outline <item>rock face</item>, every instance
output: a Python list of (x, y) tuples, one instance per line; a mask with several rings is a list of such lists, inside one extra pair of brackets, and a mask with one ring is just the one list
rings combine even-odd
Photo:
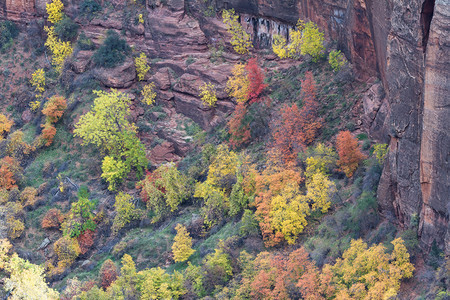
[(37, 0), (0, 0), (0, 12), (2, 12), (5, 17), (11, 20), (17, 21), (21, 21), (32, 16), (36, 13), (35, 2)]
[(450, 210), (450, 135), (450, 66), (450, 6), (448, 1), (437, 0), (435, 6), (426, 48), (425, 69), (424, 104), (423, 111), (420, 168), (420, 176), (423, 202), (421, 210), (419, 229), (422, 240), (428, 245), (432, 243), (434, 239), (442, 246), (443, 242), (448, 253), (450, 246), (449, 214)]

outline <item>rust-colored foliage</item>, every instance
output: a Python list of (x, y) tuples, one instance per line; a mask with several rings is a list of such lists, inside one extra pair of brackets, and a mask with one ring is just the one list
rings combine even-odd
[[(162, 177), (156, 172), (151, 173), (153, 172), (146, 171), (146, 176), (144, 180), (136, 184), (136, 188), (140, 188), (142, 190), (141, 191), (140, 195), (143, 202), (146, 203), (149, 201), (149, 196), (145, 188), (143, 188), (145, 184), (146, 185), (151, 185), (156, 186), (156, 181)], [(159, 185), (156, 188), (159, 190), (164, 194), (166, 193), (165, 188)]]
[(285, 163), (289, 163), (295, 161), (298, 152), (304, 149), (306, 141), (302, 129), (303, 124), (298, 106), (295, 103), (291, 106), (285, 104), (280, 111), (280, 118), (275, 121), (272, 125), (272, 134), (274, 141), (274, 146), (279, 152)]
[(305, 73), (305, 78), (302, 82), (302, 96), (303, 104), (302, 108), (300, 112), (300, 121), (302, 128), (302, 133), (304, 137), (304, 141), (306, 145), (311, 144), (314, 140), (317, 134), (318, 129), (321, 127), (321, 122), (317, 115), (318, 104), (315, 99), (316, 97), (316, 87), (313, 75), (311, 71)]
[(5, 156), (0, 162), (0, 190), (3, 189), (10, 190), (14, 188), (17, 188), (15, 176), (16, 172), (19, 167), (18, 162), (13, 158), (9, 156)]
[(41, 223), (42, 228), (47, 229), (59, 229), (61, 224), (63, 220), (63, 216), (60, 210), (55, 208), (51, 208), (45, 215)]
[(116, 266), (112, 260), (108, 259), (102, 264), (102, 266), (100, 270), (100, 286), (105, 289), (106, 289), (117, 279), (118, 275), (118, 270)]
[(80, 253), (83, 254), (87, 253), (87, 252), (92, 246), (94, 242), (94, 240), (95, 232), (91, 230), (87, 229), (81, 234), (77, 237), (78, 242), (80, 249)]
[(293, 286), (309, 269), (315, 267), (313, 263), (309, 260), (307, 252), (302, 248), (301, 248), (294, 251), (287, 257), (281, 254), (275, 256), (271, 254), (263, 256), (261, 254), (256, 258), (254, 263), (256, 267), (256, 274), (251, 283), (251, 295), (252, 299), (290, 299), (288, 288)]
[(252, 57), (249, 61), (246, 67), (248, 74), (249, 86), (247, 96), (249, 103), (261, 102), (261, 98), (259, 97), (262, 92), (267, 86), (264, 82), (264, 76), (263, 72), (257, 63), (257, 59)]
[(235, 110), (228, 123), (229, 131), (230, 135), (231, 135), (229, 143), (232, 148), (236, 148), (244, 144), (250, 140), (250, 129), (248, 124), (243, 123), (247, 110), (243, 102), (239, 102), (235, 109)]
[(46, 125), (40, 125), (43, 127), (41, 136), (45, 144), (45, 146), (50, 146), (53, 142), (54, 137), (56, 134), (56, 128), (52, 125), (49, 123), (44, 124)]
[(47, 118), (48, 122), (53, 123), (55, 123), (60, 119), (67, 107), (67, 103), (65, 98), (61, 96), (55, 95), (49, 99), (42, 112)]
[(341, 131), (337, 136), (336, 143), (336, 147), (339, 155), (339, 159), (337, 163), (341, 170), (345, 173), (347, 177), (351, 177), (361, 161), (367, 157), (366, 155), (361, 152), (361, 148), (359, 144), (357, 139), (348, 131)]

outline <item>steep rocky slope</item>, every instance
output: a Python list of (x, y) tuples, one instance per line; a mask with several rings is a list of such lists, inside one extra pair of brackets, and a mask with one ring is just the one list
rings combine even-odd
[[(217, 9), (234, 8), (242, 14), (241, 21), (253, 35), (256, 46), (268, 47), (272, 33), (286, 34), (299, 17), (313, 20), (326, 32), (328, 37), (335, 40), (355, 67), (360, 78), (364, 80), (374, 76), (381, 77), (382, 87), (376, 84), (368, 89), (365, 102), (366, 115), (362, 120), (375, 138), (389, 142), (390, 149), (378, 191), (379, 208), (386, 217), (396, 219), (400, 225), (407, 227), (413, 215), (420, 215), (419, 232), (423, 246), (428, 249), (434, 241), (450, 254), (449, 209), (450, 182), (449, 173), (449, 153), (450, 149), (449, 130), (450, 85), (448, 81), (450, 73), (449, 58), (450, 3), (445, 0), (427, 0), (423, 1), (387, 0), (382, 1), (362, 0), (317, 1), (307, 0), (278, 1), (262, 0), (244, 1), (240, 0), (212, 1)], [(202, 78), (211, 80), (223, 87), (231, 64), (210, 65), (207, 50), (208, 39), (225, 36), (222, 23), (209, 18), (202, 21), (202, 16), (190, 17), (188, 13), (196, 14), (199, 4), (195, 1), (172, 0), (163, 5), (158, 1), (147, 0), (146, 28), (136, 27), (128, 38), (141, 50), (164, 59), (156, 63), (160, 71), (153, 75), (165, 100), (171, 103), (173, 110), (191, 118), (204, 128), (212, 127), (234, 106), (229, 101), (220, 101), (216, 111), (205, 109), (196, 97), (196, 92)], [(45, 0), (0, 0), (0, 8), (4, 17), (26, 23), (43, 14)], [(96, 74), (97, 78), (106, 86), (129, 89), (133, 83), (126, 79), (131, 61), (113, 72)], [(95, 19), (83, 27), (91, 38), (100, 38), (106, 27), (121, 30), (123, 25), (111, 18), (105, 20)], [(72, 0), (67, 3), (69, 13), (80, 1)], [(79, 52), (75, 60), (79, 64), (88, 54)], [(196, 61), (186, 67), (185, 60), (190, 56)], [(228, 62), (236, 61), (238, 57), (226, 56)], [(179, 155), (183, 154), (178, 143), (174, 143)], [(224, 100), (226, 96), (222, 90), (219, 97)], [(74, 63), (72, 69), (77, 72), (78, 65)]]

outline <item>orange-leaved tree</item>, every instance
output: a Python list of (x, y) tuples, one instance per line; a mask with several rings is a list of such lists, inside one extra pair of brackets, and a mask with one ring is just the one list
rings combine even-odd
[(249, 60), (249, 61), (246, 67), (248, 74), (248, 79), (249, 83), (247, 93), (247, 98), (250, 103), (261, 102), (260, 93), (268, 86), (264, 82), (264, 75), (262, 70), (258, 65), (256, 57)]
[(8, 156), (7, 156), (0, 160), (0, 190), (4, 189), (9, 190), (10, 190), (17, 187), (16, 182), (16, 176), (20, 175), (21, 171), (21, 168), (17, 160), (12, 157)]
[(47, 229), (59, 229), (64, 218), (60, 210), (55, 208), (51, 208), (45, 215), (41, 223), (42, 228)]
[(274, 146), (279, 152), (285, 163), (290, 163), (294, 161), (297, 155), (297, 153), (305, 148), (305, 138), (302, 132), (302, 123), (299, 107), (295, 103), (291, 106), (285, 104), (280, 111), (280, 116), (272, 125), (272, 134), (274, 141)]
[(47, 122), (51, 123), (55, 123), (60, 119), (67, 107), (67, 103), (65, 98), (61, 96), (56, 95), (52, 97), (51, 97), (46, 104), (42, 112), (47, 118)]
[(313, 75), (311, 71), (306, 71), (305, 78), (302, 82), (302, 95), (303, 105), (300, 114), (301, 117), (300, 122), (301, 120), (302, 133), (304, 137), (304, 140), (307, 145), (312, 143), (317, 134), (318, 129), (321, 127), (321, 120), (317, 117), (318, 104), (316, 100), (316, 84)]
[(360, 162), (367, 157), (366, 155), (361, 152), (361, 148), (359, 144), (357, 139), (348, 131), (342, 131), (337, 135), (336, 142), (336, 147), (339, 155), (339, 159), (336, 164), (339, 166), (341, 171), (345, 173), (347, 177), (351, 177), (357, 168)]
[(243, 102), (239, 102), (235, 109), (235, 110), (230, 119), (228, 123), (229, 132), (231, 136), (229, 141), (231, 148), (236, 148), (244, 144), (249, 141), (251, 136), (249, 124), (245, 123), (244, 117), (246, 116), (247, 110)]

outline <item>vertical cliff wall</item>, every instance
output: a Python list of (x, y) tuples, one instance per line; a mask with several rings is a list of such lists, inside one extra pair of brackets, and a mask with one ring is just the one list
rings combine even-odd
[(450, 248), (449, 212), (450, 208), (450, 33), (450, 6), (448, 1), (442, 0), (436, 0), (433, 17), (430, 23), (429, 32), (426, 36), (424, 99), (420, 161), (420, 175), (423, 203), (421, 209), (419, 229), (422, 240), (429, 246), (435, 238), (438, 244), (445, 245), (448, 253)]

